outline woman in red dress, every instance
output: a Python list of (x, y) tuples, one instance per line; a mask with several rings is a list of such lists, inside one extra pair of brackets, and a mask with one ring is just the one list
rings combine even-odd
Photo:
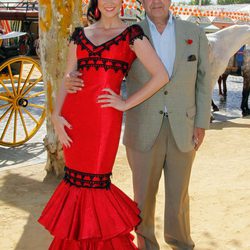
[[(52, 118), (56, 132), (63, 146), (66, 166), (64, 179), (59, 185), (43, 211), (39, 221), (55, 237), (49, 249), (54, 250), (128, 250), (137, 249), (133, 242), (133, 237), (129, 234), (140, 221), (138, 208), (134, 202), (120, 190), (110, 182), (110, 178), (119, 142), (122, 120), (122, 112), (132, 108), (151, 96), (169, 81), (167, 72), (139, 25), (126, 26), (119, 17), (122, 0), (97, 0), (91, 0), (87, 16), (95, 20), (94, 24), (86, 28), (80, 27), (75, 29), (71, 39), (67, 61), (66, 75), (77, 69), (81, 72), (84, 85), (83, 89), (74, 94), (66, 94), (63, 81), (56, 100), (55, 108)], [(125, 101), (120, 95), (120, 90), (122, 81), (136, 57), (140, 59), (147, 70), (151, 73), (152, 77), (148, 83)]]

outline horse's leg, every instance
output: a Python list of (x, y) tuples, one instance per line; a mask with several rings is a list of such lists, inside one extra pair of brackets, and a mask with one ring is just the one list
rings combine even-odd
[(223, 96), (226, 97), (227, 95), (227, 86), (226, 82), (228, 77), (228, 75), (224, 74), (222, 75), (223, 85)]
[(212, 98), (211, 103), (213, 110), (213, 112), (219, 111), (219, 108), (218, 107), (214, 102)]
[(250, 110), (248, 106), (248, 102), (250, 90), (250, 77), (245, 76), (243, 82), (242, 100), (241, 104), (242, 114), (244, 116), (250, 115)]
[(218, 83), (219, 91), (219, 95), (222, 95), (222, 91), (221, 84), (222, 80), (222, 76), (223, 75), (219, 76), (218, 81), (217, 79)]

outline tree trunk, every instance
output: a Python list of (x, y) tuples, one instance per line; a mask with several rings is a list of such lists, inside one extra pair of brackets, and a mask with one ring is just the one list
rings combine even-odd
[(60, 84), (61, 84), (64, 73), (65, 66), (67, 55), (67, 39), (75, 26), (81, 26), (82, 10), (82, 0), (40, 0), (39, 3), (39, 34), (41, 54), (40, 58), (43, 72), (43, 79), (46, 91), (47, 119), (47, 134), (44, 141), (47, 151), (47, 161), (45, 169), (49, 172), (55, 173), (58, 176), (63, 174), (64, 164), (62, 148), (55, 134), (51, 120), (51, 115), (55, 100), (56, 93)]

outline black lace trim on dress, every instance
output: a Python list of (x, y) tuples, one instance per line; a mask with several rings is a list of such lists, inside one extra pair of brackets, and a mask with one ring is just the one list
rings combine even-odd
[[(123, 32), (112, 39), (103, 43), (103, 44), (98, 45), (94, 45), (86, 36), (82, 27), (77, 27), (71, 36), (69, 40), (74, 42), (75, 44), (80, 45), (82, 50), (86, 49), (88, 52), (90, 56), (101, 56), (101, 55), (104, 50), (108, 50), (109, 51), (111, 46), (114, 45), (118, 45), (121, 40), (124, 41), (126, 40), (127, 34), (130, 31), (127, 29), (126, 28)], [(90, 49), (88, 45), (90, 45), (91, 49)], [(83, 41), (84, 39), (84, 43)]]
[(70, 169), (67, 167), (65, 167), (65, 173), (64, 178), (63, 178), (65, 182), (78, 187), (87, 188), (109, 189), (110, 189), (110, 186), (111, 182), (110, 177), (112, 174), (113, 173), (101, 174), (94, 174), (82, 172), (76, 170)]
[(128, 31), (126, 28), (125, 30), (118, 35), (111, 39), (99, 45), (96, 45), (91, 42), (86, 36), (83, 30), (83, 33), (85, 37), (86, 44), (90, 44), (94, 49), (101, 48), (102, 51), (104, 49), (109, 50), (111, 46), (111, 45), (116, 44), (114, 45), (118, 45), (120, 41), (125, 41), (126, 39), (126, 38)]
[[(101, 53), (105, 50), (110, 50), (111, 45), (118, 45), (120, 41), (125, 41), (127, 38), (128, 33), (129, 35), (129, 45), (133, 45), (135, 40), (138, 39), (143, 39), (143, 37), (147, 37), (140, 26), (136, 24), (134, 24), (125, 29), (125, 30), (115, 37), (99, 45), (94, 45), (86, 36), (84, 32), (84, 28), (80, 27), (76, 27), (75, 30), (72, 35), (71, 35), (69, 40), (74, 42), (76, 44), (81, 46), (82, 50), (85, 49), (87, 50), (90, 56), (101, 56)], [(91, 49), (87, 46), (88, 45), (90, 45)]]
[(76, 27), (74, 31), (70, 37), (69, 40), (70, 42), (73, 41), (75, 45), (76, 44), (81, 46), (82, 50), (86, 49), (88, 52), (90, 56), (97, 54), (100, 56), (100, 54), (98, 53), (96, 53), (91, 50), (83, 43), (83, 39), (87, 41), (88, 40), (84, 39), (84, 32), (82, 27)]
[(111, 59), (102, 58), (98, 57), (92, 57), (88, 58), (83, 58), (78, 60), (78, 69), (82, 69), (86, 68), (87, 70), (91, 67), (93, 67), (97, 70), (100, 68), (104, 68), (105, 70), (106, 71), (110, 69), (112, 69), (116, 72), (120, 70), (125, 74), (127, 73), (129, 67), (128, 63), (123, 61)]
[(142, 40), (145, 36), (148, 40), (148, 38), (145, 34), (142, 28), (138, 24), (134, 24), (129, 27), (130, 29), (129, 35), (130, 35), (129, 39), (129, 43), (130, 45), (134, 45), (134, 41), (138, 39), (141, 39)]
[(81, 29), (82, 31), (82, 27), (76, 27), (74, 31), (69, 37), (69, 42), (73, 41), (75, 43), (73, 44), (77, 44), (79, 43), (80, 33)]

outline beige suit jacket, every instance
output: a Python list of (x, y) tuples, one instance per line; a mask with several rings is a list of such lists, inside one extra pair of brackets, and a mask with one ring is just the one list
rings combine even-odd
[[(150, 98), (139, 105), (127, 111), (126, 115), (124, 136), (123, 141), (125, 145), (140, 151), (147, 151), (152, 147), (159, 133), (163, 117), (162, 112), (166, 104), (169, 116), (169, 121), (174, 138), (179, 149), (184, 152), (188, 152), (194, 148), (193, 139), (192, 141), (194, 126), (198, 127), (208, 129), (210, 120), (211, 91), (212, 91), (210, 79), (210, 66), (208, 60), (208, 42), (205, 34), (197, 25), (187, 22), (175, 19), (176, 45), (176, 55), (173, 72), (170, 82)], [(140, 61), (137, 58), (132, 65), (127, 78), (127, 88), (128, 96), (142, 87), (151, 77)], [(148, 24), (145, 18), (140, 24), (144, 31), (153, 45)], [(195, 55), (196, 60), (190, 62), (187, 58), (191, 55)], [(192, 40), (192, 44), (187, 43), (188, 39)]]

